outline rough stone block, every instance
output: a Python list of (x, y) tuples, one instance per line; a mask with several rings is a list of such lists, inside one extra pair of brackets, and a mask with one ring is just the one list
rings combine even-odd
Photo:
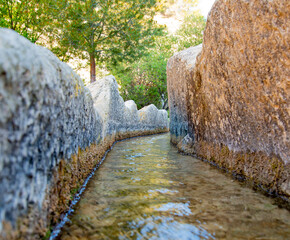
[(189, 102), (188, 83), (191, 81), (193, 72), (195, 65), (197, 55), (201, 52), (202, 45), (197, 45), (199, 46), (189, 48), (175, 54), (169, 60), (167, 66), (167, 86), (170, 111), (170, 123), (171, 143), (177, 144), (188, 134), (189, 130), (189, 117), (187, 111), (188, 106)]
[[(70, 67), (62, 62), (45, 48), (33, 44), (13, 31), (5, 29), (0, 29), (0, 190), (1, 194), (0, 199), (0, 232), (3, 227), (1, 223), (5, 220), (15, 225), (17, 218), (28, 213), (28, 207), (37, 209), (41, 212), (52, 177), (53, 171), (61, 159), (70, 159), (72, 155), (77, 152), (79, 148), (85, 148), (96, 141), (99, 131), (99, 124), (98, 117), (94, 109), (90, 93), (84, 86), (78, 75), (74, 73)], [(47, 218), (47, 212), (43, 211), (43, 219)]]
[(276, 0), (270, 1), (258, 0), (248, 1), (244, 0), (236, 1), (217, 0), (208, 16), (201, 53), (197, 56), (189, 49), (175, 55), (169, 60), (167, 69), (168, 79), (169, 104), (171, 115), (171, 130), (172, 142), (178, 144), (187, 133), (194, 143), (193, 149), (196, 154), (220, 166), (229, 170), (236, 175), (242, 176), (255, 185), (259, 185), (271, 192), (290, 198), (290, 145), (289, 128), (290, 124), (289, 107), (290, 102), (289, 87), (289, 43), (289, 0)]
[(167, 131), (164, 113), (148, 126), (140, 123), (136, 106), (131, 100), (125, 104), (118, 91), (118, 86), (114, 77), (110, 76), (90, 85), (88, 89), (77, 74), (67, 65), (61, 61), (47, 49), (33, 44), (13, 31), (0, 28), (0, 193), (0, 239), (39, 239), (45, 235), (50, 223), (55, 224), (59, 219), (60, 215), (67, 210), (71, 200), (72, 192), (79, 188), (84, 180), (114, 141), (128, 137), (163, 132)]

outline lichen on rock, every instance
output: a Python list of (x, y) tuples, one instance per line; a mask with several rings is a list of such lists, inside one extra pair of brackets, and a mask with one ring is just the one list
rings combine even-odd
[[(71, 200), (71, 196), (78, 188), (114, 141), (128, 137), (168, 131), (168, 120), (157, 116), (151, 123), (150, 127), (137, 121), (132, 125), (133, 117), (139, 116), (132, 102), (125, 104), (118, 91), (118, 86), (113, 76), (108, 77), (86, 87), (78, 75), (66, 64), (62, 62), (48, 50), (32, 43), (12, 30), (0, 28), (0, 193), (0, 239), (38, 239), (45, 235), (48, 227), (58, 221), (60, 215), (66, 211)], [(132, 121), (128, 121), (127, 111), (131, 113)]]
[[(261, 0), (247, 1), (235, 1), (217, 0), (208, 16), (202, 49), (198, 56), (194, 55), (193, 49), (186, 50), (175, 55), (169, 60), (167, 69), (168, 79), (169, 104), (171, 115), (171, 130), (172, 142), (178, 144), (188, 133), (194, 141), (194, 149), (195, 153), (234, 173), (238, 173), (249, 180), (273, 193), (283, 195), (289, 199), (290, 166), (289, 115), (289, 105), (290, 101), (289, 88), (289, 56), (287, 52), (289, 48), (289, 1), (281, 0), (265, 1)], [(226, 147), (229, 152), (226, 158), (222, 152)], [(196, 61), (194, 67), (190, 62)]]
[(4, 219), (14, 224), (18, 217), (26, 213), (29, 205), (41, 210), (47, 192), (47, 188), (50, 184), (53, 170), (58, 164), (61, 159), (68, 159), (81, 148), (85, 148), (95, 141), (97, 137), (96, 131), (98, 123), (90, 94), (78, 76), (69, 67), (54, 56), (51, 52), (44, 48), (31, 43), (26, 39), (9, 30), (0, 29), (0, 130), (0, 166), (0, 189), (1, 193), (0, 202), (1, 206), (0, 213), (0, 225)]
[(170, 123), (171, 143), (178, 144), (188, 133), (194, 131), (189, 129), (189, 117), (187, 112), (188, 110), (189, 98), (188, 85), (192, 78), (192, 74), (194, 69), (197, 55), (201, 52), (202, 46), (201, 44), (197, 46), (189, 48), (175, 54), (169, 60), (167, 66), (167, 79), (168, 93), (170, 112)]
[(137, 109), (137, 105), (131, 100), (124, 102), (118, 90), (118, 85), (114, 76), (111, 75), (97, 81), (98, 82), (93, 83), (88, 86), (92, 94), (94, 102), (94, 107), (101, 117), (103, 121), (103, 141), (113, 142), (120, 139), (123, 139), (125, 135), (128, 137), (132, 137), (142, 133), (144, 134), (157, 132), (168, 131), (168, 121), (167, 112), (164, 110), (159, 110), (152, 104), (143, 108), (138, 111)]

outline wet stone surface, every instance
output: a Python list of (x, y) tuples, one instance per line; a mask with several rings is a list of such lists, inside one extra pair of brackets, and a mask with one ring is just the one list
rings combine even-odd
[(64, 228), (58, 239), (70, 240), (79, 239), (197, 239), (287, 239), (290, 235), (290, 212), (275, 205), (273, 199), (268, 198), (236, 181), (205, 163), (192, 157), (178, 154), (176, 149), (169, 142), (169, 134), (162, 134), (123, 141), (116, 144), (89, 184), (70, 221)]

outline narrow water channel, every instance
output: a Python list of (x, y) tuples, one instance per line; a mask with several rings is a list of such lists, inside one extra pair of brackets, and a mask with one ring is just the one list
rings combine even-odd
[(66, 224), (58, 239), (68, 240), (83, 239), (160, 239), (164, 240), (219, 239), (290, 239), (290, 212), (273, 204), (273, 200), (244, 186), (211, 166), (195, 158), (178, 154), (177, 149), (170, 145), (169, 134), (163, 134), (145, 137), (135, 138), (117, 143), (108, 155), (102, 165), (91, 180), (74, 213), (70, 218), (70, 222)]

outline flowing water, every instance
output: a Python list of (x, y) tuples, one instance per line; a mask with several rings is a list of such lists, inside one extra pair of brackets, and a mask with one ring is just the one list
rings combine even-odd
[(88, 239), (161, 239), (165, 240), (214, 239), (290, 239), (290, 213), (286, 209), (282, 209), (275, 205), (271, 199), (247, 187), (206, 163), (192, 157), (178, 154), (177, 149), (169, 144), (169, 134), (163, 134), (145, 137), (135, 138), (117, 143), (107, 156), (103, 164), (91, 180), (74, 213), (63, 229), (58, 238), (63, 240)]

